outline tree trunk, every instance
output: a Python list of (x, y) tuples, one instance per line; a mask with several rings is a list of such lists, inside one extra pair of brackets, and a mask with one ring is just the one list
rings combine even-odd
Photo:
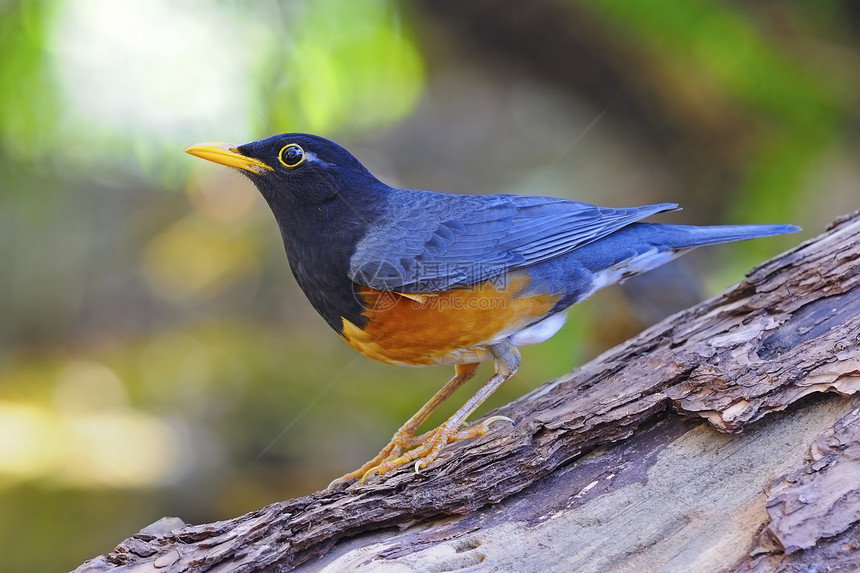
[[(566, 376), (546, 384), (498, 411), (516, 421), (513, 426), (497, 425), (483, 438), (449, 445), (435, 464), (417, 476), (409, 466), (380, 478), (277, 503), (227, 521), (191, 526), (167, 517), (119, 544), (113, 551), (82, 564), (77, 571), (173, 571), (402, 570), (625, 571), (788, 571), (824, 563), (829, 571), (860, 570), (860, 398), (849, 398), (860, 389), (860, 211), (836, 221), (824, 234), (752, 270), (744, 281), (717, 297), (667, 319)], [(827, 391), (833, 396), (806, 397)]]

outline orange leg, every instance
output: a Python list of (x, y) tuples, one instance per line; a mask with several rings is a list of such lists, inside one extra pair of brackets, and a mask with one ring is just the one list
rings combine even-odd
[[(495, 390), (516, 373), (520, 360), (519, 351), (507, 341), (489, 347), (495, 358), (495, 373), (467, 402), (439, 427), (421, 436), (422, 440), (419, 444), (416, 438), (402, 440), (396, 452), (394, 447), (389, 448), (355, 472), (344, 477), (349, 478), (361, 476), (363, 481), (369, 476), (375, 474), (382, 475), (398, 467), (414, 461), (416, 472), (430, 465), (439, 455), (444, 447), (451, 442), (474, 437), (487, 433), (492, 422), (500, 420), (512, 421), (504, 416), (494, 416), (477, 425), (462, 431), (458, 430), (471, 413), (479, 407)], [(412, 448), (401, 454), (402, 448)], [(404, 427), (410, 426), (411, 419)], [(453, 378), (446, 388), (454, 382)], [(435, 397), (428, 404), (434, 403)], [(412, 430), (414, 434), (417, 424)], [(437, 396), (443, 393), (444, 389)]]
[(353, 479), (362, 478), (366, 472), (378, 466), (386, 460), (398, 457), (404, 449), (408, 449), (422, 443), (426, 439), (427, 433), (416, 438), (414, 434), (423, 422), (462, 385), (474, 376), (480, 363), (455, 365), (455, 375), (418, 411), (396, 432), (388, 444), (371, 460), (365, 463), (362, 467), (335, 480), (328, 487), (330, 488), (339, 484)]

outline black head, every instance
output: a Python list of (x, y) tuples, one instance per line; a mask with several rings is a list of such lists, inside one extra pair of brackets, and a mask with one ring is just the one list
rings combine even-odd
[(339, 194), (351, 195), (364, 189), (382, 186), (374, 176), (348, 151), (334, 142), (318, 136), (299, 133), (285, 133), (265, 139), (237, 146), (226, 144), (200, 144), (187, 147), (186, 152), (211, 161), (237, 168), (252, 180), (276, 212), (281, 208), (315, 205), (334, 199)]
[(355, 157), (342, 147), (322, 137), (298, 133), (287, 133), (239, 146), (224, 144), (199, 144), (188, 147), (185, 152), (214, 162), (236, 168), (253, 181), (270, 206), (278, 222), (292, 270), (299, 284), (313, 305), (334, 329), (341, 332), (344, 316), (355, 324), (362, 324), (364, 308), (356, 297), (353, 284), (348, 275), (350, 258), (357, 243), (365, 234), (387, 202), (386, 196), (391, 189), (377, 180)]

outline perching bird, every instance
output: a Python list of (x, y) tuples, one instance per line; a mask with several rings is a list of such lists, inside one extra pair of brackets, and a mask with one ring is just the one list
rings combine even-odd
[[(412, 366), (453, 365), (456, 373), (394, 436), (375, 458), (333, 483), (385, 473), (413, 461), (417, 471), (433, 463), (447, 443), (482, 435), (495, 420), (508, 419), (497, 415), (467, 429), (460, 429), (469, 415), (519, 368), (519, 346), (545, 341), (561, 329), (567, 308), (605, 286), (653, 268), (697, 246), (793, 232), (799, 228), (788, 225), (743, 225), (702, 227), (638, 222), (653, 214), (677, 209), (677, 204), (667, 203), (628, 208), (608, 208), (556, 198), (508, 195), (462, 195), (391, 187), (377, 180), (348, 150), (320, 136), (289, 132), (243, 145), (197, 144), (184, 151), (210, 161), (240, 169), (258, 188), (277, 219), (293, 275), (313, 306), (350, 346), (365, 355), (387, 363)], [(445, 399), (474, 375), (480, 362), (493, 359), (496, 372), (456, 413), (435, 429), (416, 437), (417, 429)]]

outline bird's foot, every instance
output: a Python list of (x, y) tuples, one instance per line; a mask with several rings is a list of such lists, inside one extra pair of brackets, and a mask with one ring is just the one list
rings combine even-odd
[(449, 421), (435, 429), (420, 436), (407, 438), (400, 441), (400, 447), (391, 449), (383, 458), (388, 446), (376, 457), (357, 470), (332, 483), (338, 483), (360, 477), (362, 484), (370, 476), (376, 474), (381, 476), (399, 467), (413, 462), (416, 474), (426, 468), (436, 460), (445, 446), (449, 443), (474, 438), (486, 434), (490, 429), (491, 424), (498, 421), (514, 422), (506, 416), (493, 416), (480, 423), (463, 430), (456, 431), (456, 422)]
[[(389, 442), (375, 457), (364, 464), (358, 469), (332, 481), (326, 488), (331, 489), (349, 481), (356, 479), (361, 478), (363, 483), (364, 476), (367, 472), (385, 462), (386, 460), (399, 457), (402, 451), (412, 448), (420, 442), (416, 442), (416, 437), (401, 430), (396, 433)], [(418, 438), (423, 438), (423, 435)]]

